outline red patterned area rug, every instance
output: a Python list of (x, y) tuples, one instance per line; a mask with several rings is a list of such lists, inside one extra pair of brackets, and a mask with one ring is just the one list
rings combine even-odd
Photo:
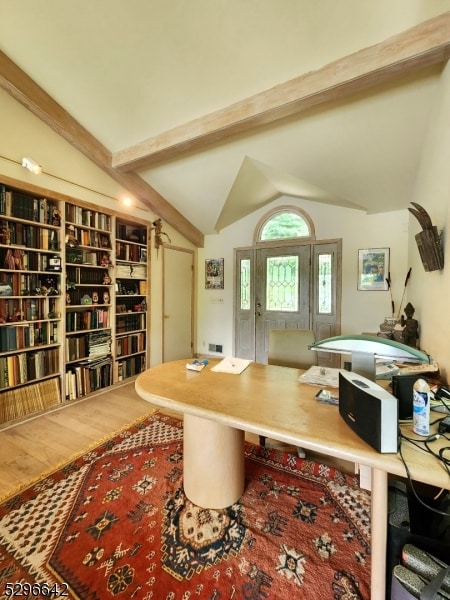
[(187, 600), (268, 600), (321, 599), (345, 600), (370, 598), (370, 496), (358, 488), (356, 479), (323, 465), (300, 459), (290, 454), (246, 444), (246, 486), (244, 495), (235, 505), (223, 510), (205, 510), (190, 503), (184, 495), (182, 485), (183, 452), (181, 422), (157, 413), (126, 430), (0, 505), (0, 597), (19, 596), (86, 599)]

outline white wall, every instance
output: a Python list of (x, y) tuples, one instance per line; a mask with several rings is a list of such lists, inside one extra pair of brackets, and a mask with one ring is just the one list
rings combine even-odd
[[(298, 205), (310, 215), (315, 225), (317, 239), (343, 238), (342, 306), (342, 334), (378, 331), (378, 326), (391, 312), (390, 294), (383, 291), (370, 292), (357, 290), (358, 249), (367, 248), (390, 248), (390, 266), (394, 299), (399, 306), (404, 281), (408, 268), (407, 254), (408, 248), (408, 210), (380, 214), (368, 215), (361, 211), (336, 207), (284, 197), (223, 230), (220, 234), (206, 237), (205, 246), (199, 253), (198, 308), (199, 313), (197, 347), (198, 353), (208, 353), (208, 343), (223, 344), (223, 354), (233, 354), (233, 248), (251, 246), (254, 230), (261, 217), (272, 208), (282, 205)], [(211, 258), (225, 258), (225, 290), (204, 290), (204, 261)], [(224, 299), (219, 304), (218, 299)]]

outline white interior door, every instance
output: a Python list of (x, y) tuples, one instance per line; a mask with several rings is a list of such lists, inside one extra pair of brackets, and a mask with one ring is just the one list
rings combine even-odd
[(163, 362), (193, 357), (193, 291), (194, 257), (193, 251), (164, 244), (163, 252)]

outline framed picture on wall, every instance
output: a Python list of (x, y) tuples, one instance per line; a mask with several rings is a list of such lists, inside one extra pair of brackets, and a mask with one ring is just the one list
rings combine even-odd
[(222, 258), (220, 259), (209, 259), (205, 260), (205, 289), (224, 289), (224, 259)]
[(367, 291), (384, 291), (388, 290), (388, 285), (387, 280), (389, 273), (389, 248), (371, 248), (369, 249), (362, 249), (358, 250), (358, 290)]

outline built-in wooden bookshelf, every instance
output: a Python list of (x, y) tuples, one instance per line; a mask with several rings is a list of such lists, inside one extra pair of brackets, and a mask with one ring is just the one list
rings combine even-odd
[(132, 377), (145, 370), (147, 363), (147, 304), (148, 300), (147, 293), (148, 269), (147, 260), (148, 226), (117, 218), (115, 236), (116, 279), (115, 286), (116, 297), (115, 334), (115, 377), (119, 381)]
[(50, 198), (33, 186), (24, 189), (10, 180), (0, 186), (0, 424), (78, 398), (138, 374), (148, 366), (148, 273), (147, 250), (149, 227), (146, 221), (138, 221), (95, 206), (55, 194)]
[(42, 198), (37, 198), (18, 189), (0, 184), (0, 422), (8, 421), (59, 403), (61, 394), (61, 344), (62, 334), (61, 311), (62, 268), (61, 245), (61, 207), (59, 202)]
[(66, 361), (66, 374), (65, 395), (67, 400), (77, 399), (113, 383), (112, 330), (111, 310), (112, 298), (112, 250), (111, 240), (113, 216), (93, 209), (69, 203), (65, 203), (65, 222), (66, 234), (65, 239), (66, 287), (65, 305), (66, 323), (65, 353)]

